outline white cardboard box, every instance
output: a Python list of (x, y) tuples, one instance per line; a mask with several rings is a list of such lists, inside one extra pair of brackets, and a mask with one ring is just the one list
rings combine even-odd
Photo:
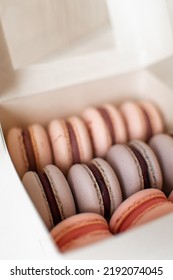
[[(1, 139), (0, 152), (0, 168), (2, 171), (0, 175), (1, 189), (2, 194), (0, 197), (0, 205), (4, 212), (0, 211), (1, 229), (1, 237), (0, 242), (1, 254), (3, 258), (51, 258), (90, 259), (92, 254), (92, 258), (97, 259), (170, 259), (173, 257), (172, 247), (173, 245), (173, 214), (159, 219), (141, 227), (120, 235), (103, 242), (74, 251), (69, 254), (62, 255), (55, 249), (47, 231), (40, 220), (36, 211), (26, 193), (13, 167), (3, 143), (3, 139)], [(138, 71), (138, 72), (130, 74), (116, 76), (65, 87), (48, 92), (41, 93), (35, 95), (16, 98), (1, 102), (0, 107), (0, 117), (5, 135), (12, 125), (25, 125), (37, 121), (42, 124), (46, 125), (50, 119), (60, 116), (66, 116), (75, 113), (80, 113), (82, 109), (91, 104), (99, 104), (108, 101), (117, 104), (127, 98), (136, 98), (134, 99), (146, 98), (154, 101), (161, 109), (164, 113), (165, 119), (169, 127), (173, 126), (173, 111), (172, 109), (173, 97), (172, 91), (150, 74), (144, 71)]]
[(67, 46), (79, 38), (87, 35), (106, 23), (108, 20), (108, 16), (105, 0), (55, 0), (31, 0), (27, 1), (19, 0), (1, 0), (0, 7), (0, 27), (3, 31), (13, 67), (17, 69), (25, 66), (53, 51)]
[[(173, 215), (168, 215), (141, 227), (99, 243), (62, 255), (55, 247), (48, 232), (28, 196), (14, 168), (7, 151), (4, 138), (9, 128), (15, 125), (26, 125), (37, 121), (45, 125), (54, 117), (80, 113), (82, 109), (91, 104), (95, 105), (108, 101), (117, 104), (127, 98), (147, 98), (154, 101), (163, 111), (168, 128), (173, 126), (173, 112), (172, 108), (173, 94), (171, 90), (148, 72), (139, 68), (149, 63), (147, 55), (139, 61), (140, 47), (137, 53), (115, 50), (113, 46), (109, 49), (71, 58), (54, 60), (48, 63), (39, 64), (15, 71), (1, 72), (1, 76), (5, 82), (1, 87), (2, 93), (0, 100), (0, 120), (3, 132), (0, 132), (0, 218), (1, 222), (0, 233), (0, 258), (5, 259), (92, 259), (117, 259), (172, 259), (173, 255), (172, 249), (173, 241)], [(170, 37), (168, 41), (164, 41), (157, 53), (152, 62), (170, 55), (172, 38)], [(162, 32), (161, 37), (157, 37), (158, 41), (170, 35), (169, 22), (163, 24), (168, 32)], [(147, 54), (150, 49), (148, 43), (144, 48), (141, 44), (142, 54)], [(164, 6), (164, 0), (154, 1), (153, 2)], [(119, 74), (123, 72), (128, 72), (133, 69), (139, 69), (133, 73)], [(122, 15), (120, 22), (127, 16), (127, 9)], [(146, 6), (151, 2), (147, 0), (142, 2)], [(134, 32), (134, 39), (138, 37)], [(168, 48), (163, 48), (165, 43)], [(136, 0), (130, 0), (137, 4)], [(119, 9), (123, 8), (120, 3)], [(153, 15), (158, 14), (154, 11)]]

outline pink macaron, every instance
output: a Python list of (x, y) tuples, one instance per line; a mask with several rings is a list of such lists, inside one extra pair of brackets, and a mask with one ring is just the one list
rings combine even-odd
[(109, 230), (109, 227), (107, 222), (101, 215), (93, 213), (81, 213), (68, 218), (60, 223), (54, 228), (52, 229), (51, 234), (52, 237), (55, 243), (58, 247), (61, 252), (66, 252), (75, 249), (103, 240), (112, 236), (112, 235)]
[(137, 226), (142, 225), (153, 220), (169, 213), (173, 213), (173, 203), (170, 202), (162, 191), (155, 189), (145, 189), (134, 194), (125, 200), (123, 202), (117, 209), (112, 216), (109, 225), (110, 229), (113, 234), (124, 232)]
[(72, 166), (69, 171), (68, 175), (68, 179), (76, 204), (77, 208), (80, 213), (85, 212), (91, 212), (100, 214), (109, 220), (112, 214), (122, 201), (122, 195), (120, 185), (116, 175), (110, 165), (104, 160), (100, 158), (95, 158), (88, 164), (77, 164)]
[(60, 169), (53, 165), (49, 165), (43, 168), (42, 172), (34, 172), (30, 171), (25, 174), (23, 178), (23, 183), (27, 192), (46, 225), (50, 231), (56, 224), (70, 216), (76, 214), (75, 203), (68, 183)]
[(82, 116), (88, 127), (91, 136), (94, 149), (94, 155), (97, 157), (104, 157), (107, 151), (110, 146), (116, 143), (123, 143), (127, 142), (127, 133), (125, 124), (122, 116), (118, 109), (114, 106), (110, 104), (103, 104), (103, 105), (96, 107), (89, 107), (85, 109), (82, 113)]
[(76, 116), (72, 116), (66, 119), (54, 119), (49, 123), (48, 130), (53, 150), (54, 160), (56, 165), (61, 169), (65, 175), (69, 169), (73, 164), (78, 163), (86, 163), (90, 161), (93, 155), (92, 145), (88, 130), (85, 124), (82, 119)]
[(149, 101), (143, 101), (126, 101), (121, 104), (119, 108), (124, 118), (127, 128), (129, 140), (137, 139), (145, 141), (147, 141), (154, 135), (163, 132), (165, 128), (164, 120), (162, 115), (160, 111), (157, 106), (153, 103)]
[(28, 171), (34, 171), (41, 170), (45, 165), (52, 164), (53, 160), (51, 148), (48, 136), (46, 131), (44, 127), (38, 124), (32, 124), (26, 128), (14, 127), (10, 129), (7, 135), (7, 144), (8, 150), (14, 165), (20, 177), (22, 178), (24, 174)]
[(170, 195), (169, 194), (173, 189), (173, 137), (167, 134), (159, 134), (154, 136), (150, 139), (149, 144), (155, 153), (160, 164), (163, 176), (163, 190), (166, 195)]
[(141, 190), (145, 188), (153, 188), (162, 189), (162, 175), (161, 171), (160, 166), (156, 157), (150, 146), (142, 141), (138, 140), (131, 140), (128, 144), (124, 145), (120, 144), (112, 146), (109, 150), (107, 154), (107, 160), (112, 167), (116, 174), (120, 183), (124, 199), (128, 197), (136, 192)]

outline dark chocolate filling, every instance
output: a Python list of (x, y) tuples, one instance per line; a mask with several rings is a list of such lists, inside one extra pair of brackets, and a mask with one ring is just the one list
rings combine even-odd
[(78, 163), (80, 163), (80, 155), (77, 141), (75, 133), (72, 126), (70, 122), (66, 121), (66, 123), (70, 139), (72, 150), (73, 164)]
[(111, 118), (110, 118), (109, 114), (105, 108), (99, 107), (97, 108), (99, 112), (104, 120), (107, 126), (111, 136), (112, 142), (113, 145), (116, 141), (115, 137), (114, 130)]
[(91, 163), (89, 164), (88, 165), (89, 169), (90, 169), (94, 176), (96, 180), (98, 185), (103, 199), (104, 209), (104, 217), (108, 220), (110, 217), (110, 198), (109, 194), (108, 189), (105, 182), (103, 177), (99, 169), (92, 163)]
[(150, 185), (150, 180), (149, 176), (148, 167), (146, 162), (144, 158), (140, 153), (134, 146), (130, 145), (129, 146), (130, 148), (135, 155), (140, 165), (142, 172), (144, 183), (144, 188), (148, 188), (152, 187)]
[(147, 137), (146, 141), (150, 141), (149, 140), (153, 135), (153, 131), (149, 115), (148, 114), (145, 109), (141, 106), (141, 108), (144, 114), (146, 122), (147, 128)]
[(36, 171), (37, 169), (36, 161), (34, 152), (33, 147), (31, 140), (30, 134), (28, 130), (29, 129), (23, 129), (22, 132), (23, 140), (25, 148), (28, 161), (29, 165), (29, 170), (32, 171)]
[(45, 173), (39, 172), (37, 174), (42, 184), (47, 200), (49, 205), (53, 220), (54, 224), (55, 225), (61, 221), (62, 220), (61, 216), (56, 200), (50, 183)]

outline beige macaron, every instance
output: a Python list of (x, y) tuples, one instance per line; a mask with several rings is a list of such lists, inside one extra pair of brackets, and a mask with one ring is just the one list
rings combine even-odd
[(82, 119), (76, 116), (72, 116), (66, 119), (55, 119), (50, 122), (48, 126), (48, 131), (53, 151), (54, 161), (57, 166), (61, 169), (64, 174), (66, 174), (71, 166), (76, 163), (86, 163), (90, 161), (93, 155), (93, 151), (90, 137), (86, 126)]

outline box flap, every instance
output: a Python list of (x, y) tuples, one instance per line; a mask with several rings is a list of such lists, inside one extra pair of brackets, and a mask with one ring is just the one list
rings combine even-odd
[[(0, 41), (0, 59), (2, 56), (2, 61), (0, 77), (0, 100), (4, 99), (39, 92), (75, 83), (99, 78), (114, 74), (119, 74), (140, 69), (172, 55), (173, 49), (173, 37), (170, 17), (168, 11), (168, 0), (128, 0), (106, 0), (102, 2), (97, 1), (93, 4), (89, 1), (87, 7), (80, 2), (79, 9), (84, 12), (84, 9), (99, 10), (100, 18), (99, 22), (104, 21), (104, 25), (98, 24), (96, 29), (91, 28), (91, 32), (72, 43), (67, 47), (57, 48), (52, 51), (48, 48), (45, 55), (40, 59), (36, 56), (31, 58), (36, 60), (34, 63), (21, 68), (14, 71), (14, 62), (11, 58), (11, 54), (6, 35), (2, 24), (0, 31), (1, 40)], [(8, 18), (9, 1), (2, 0), (1, 13), (1, 21), (6, 15), (6, 23)], [(22, 0), (16, 0), (18, 4), (15, 9), (28, 13), (19, 3)], [(32, 0), (29, 5), (31, 10), (36, 6), (38, 10), (38, 6)], [(32, 41), (31, 49), (36, 52), (34, 41)], [(42, 38), (41, 43), (48, 39), (45, 34)], [(25, 56), (29, 50), (28, 57), (30, 61), (30, 48), (27, 48)], [(77, 0), (71, 1), (78, 7)], [(43, 8), (46, 2), (44, 1), (39, 8)], [(69, 14), (71, 11), (68, 1)], [(90, 17), (94, 20), (93, 12)], [(74, 29), (78, 28), (76, 24)], [(42, 44), (43, 48), (46, 46)]]
[(82, 2), (78, 0), (63, 0), (49, 1), (45, 0), (29, 1), (15, 0), (11, 2), (10, 0), (1, 0), (0, 11), (1, 32), (3, 34), (13, 67), (15, 69), (23, 68), (42, 57), (47, 55), (57, 50), (61, 50), (70, 45), (76, 40), (80, 41), (80, 39), (96, 30), (102, 26), (108, 24), (111, 20), (112, 34), (116, 45), (110, 46), (121, 52), (138, 58), (138, 64), (144, 67), (152, 63), (160, 60), (172, 54), (173, 50), (172, 46), (173, 42), (171, 25), (168, 13), (168, 3), (170, 9), (170, 0), (128, 0), (94, 0), (83, 0)]
[(28, 1), (18, 0), (1, 0), (0, 9), (0, 17), (2, 28), (13, 66), (16, 69), (23, 67), (30, 64), (37, 59), (57, 49), (60, 49), (77, 39), (89, 33), (105, 23), (108, 19), (106, 5), (104, 0), (95, 0), (94, 2), (91, 0), (54, 0), (50, 1), (44, 0), (32, 0)]
[(124, 0), (107, 0), (108, 8), (113, 30), (115, 40), (117, 49), (135, 59), (141, 67), (145, 67), (161, 60), (173, 54), (173, 35), (171, 25), (171, 20), (170, 16), (168, 12), (168, 1), (164, 0), (145, 0), (141, 1), (137, 0), (132, 0), (128, 1)]

